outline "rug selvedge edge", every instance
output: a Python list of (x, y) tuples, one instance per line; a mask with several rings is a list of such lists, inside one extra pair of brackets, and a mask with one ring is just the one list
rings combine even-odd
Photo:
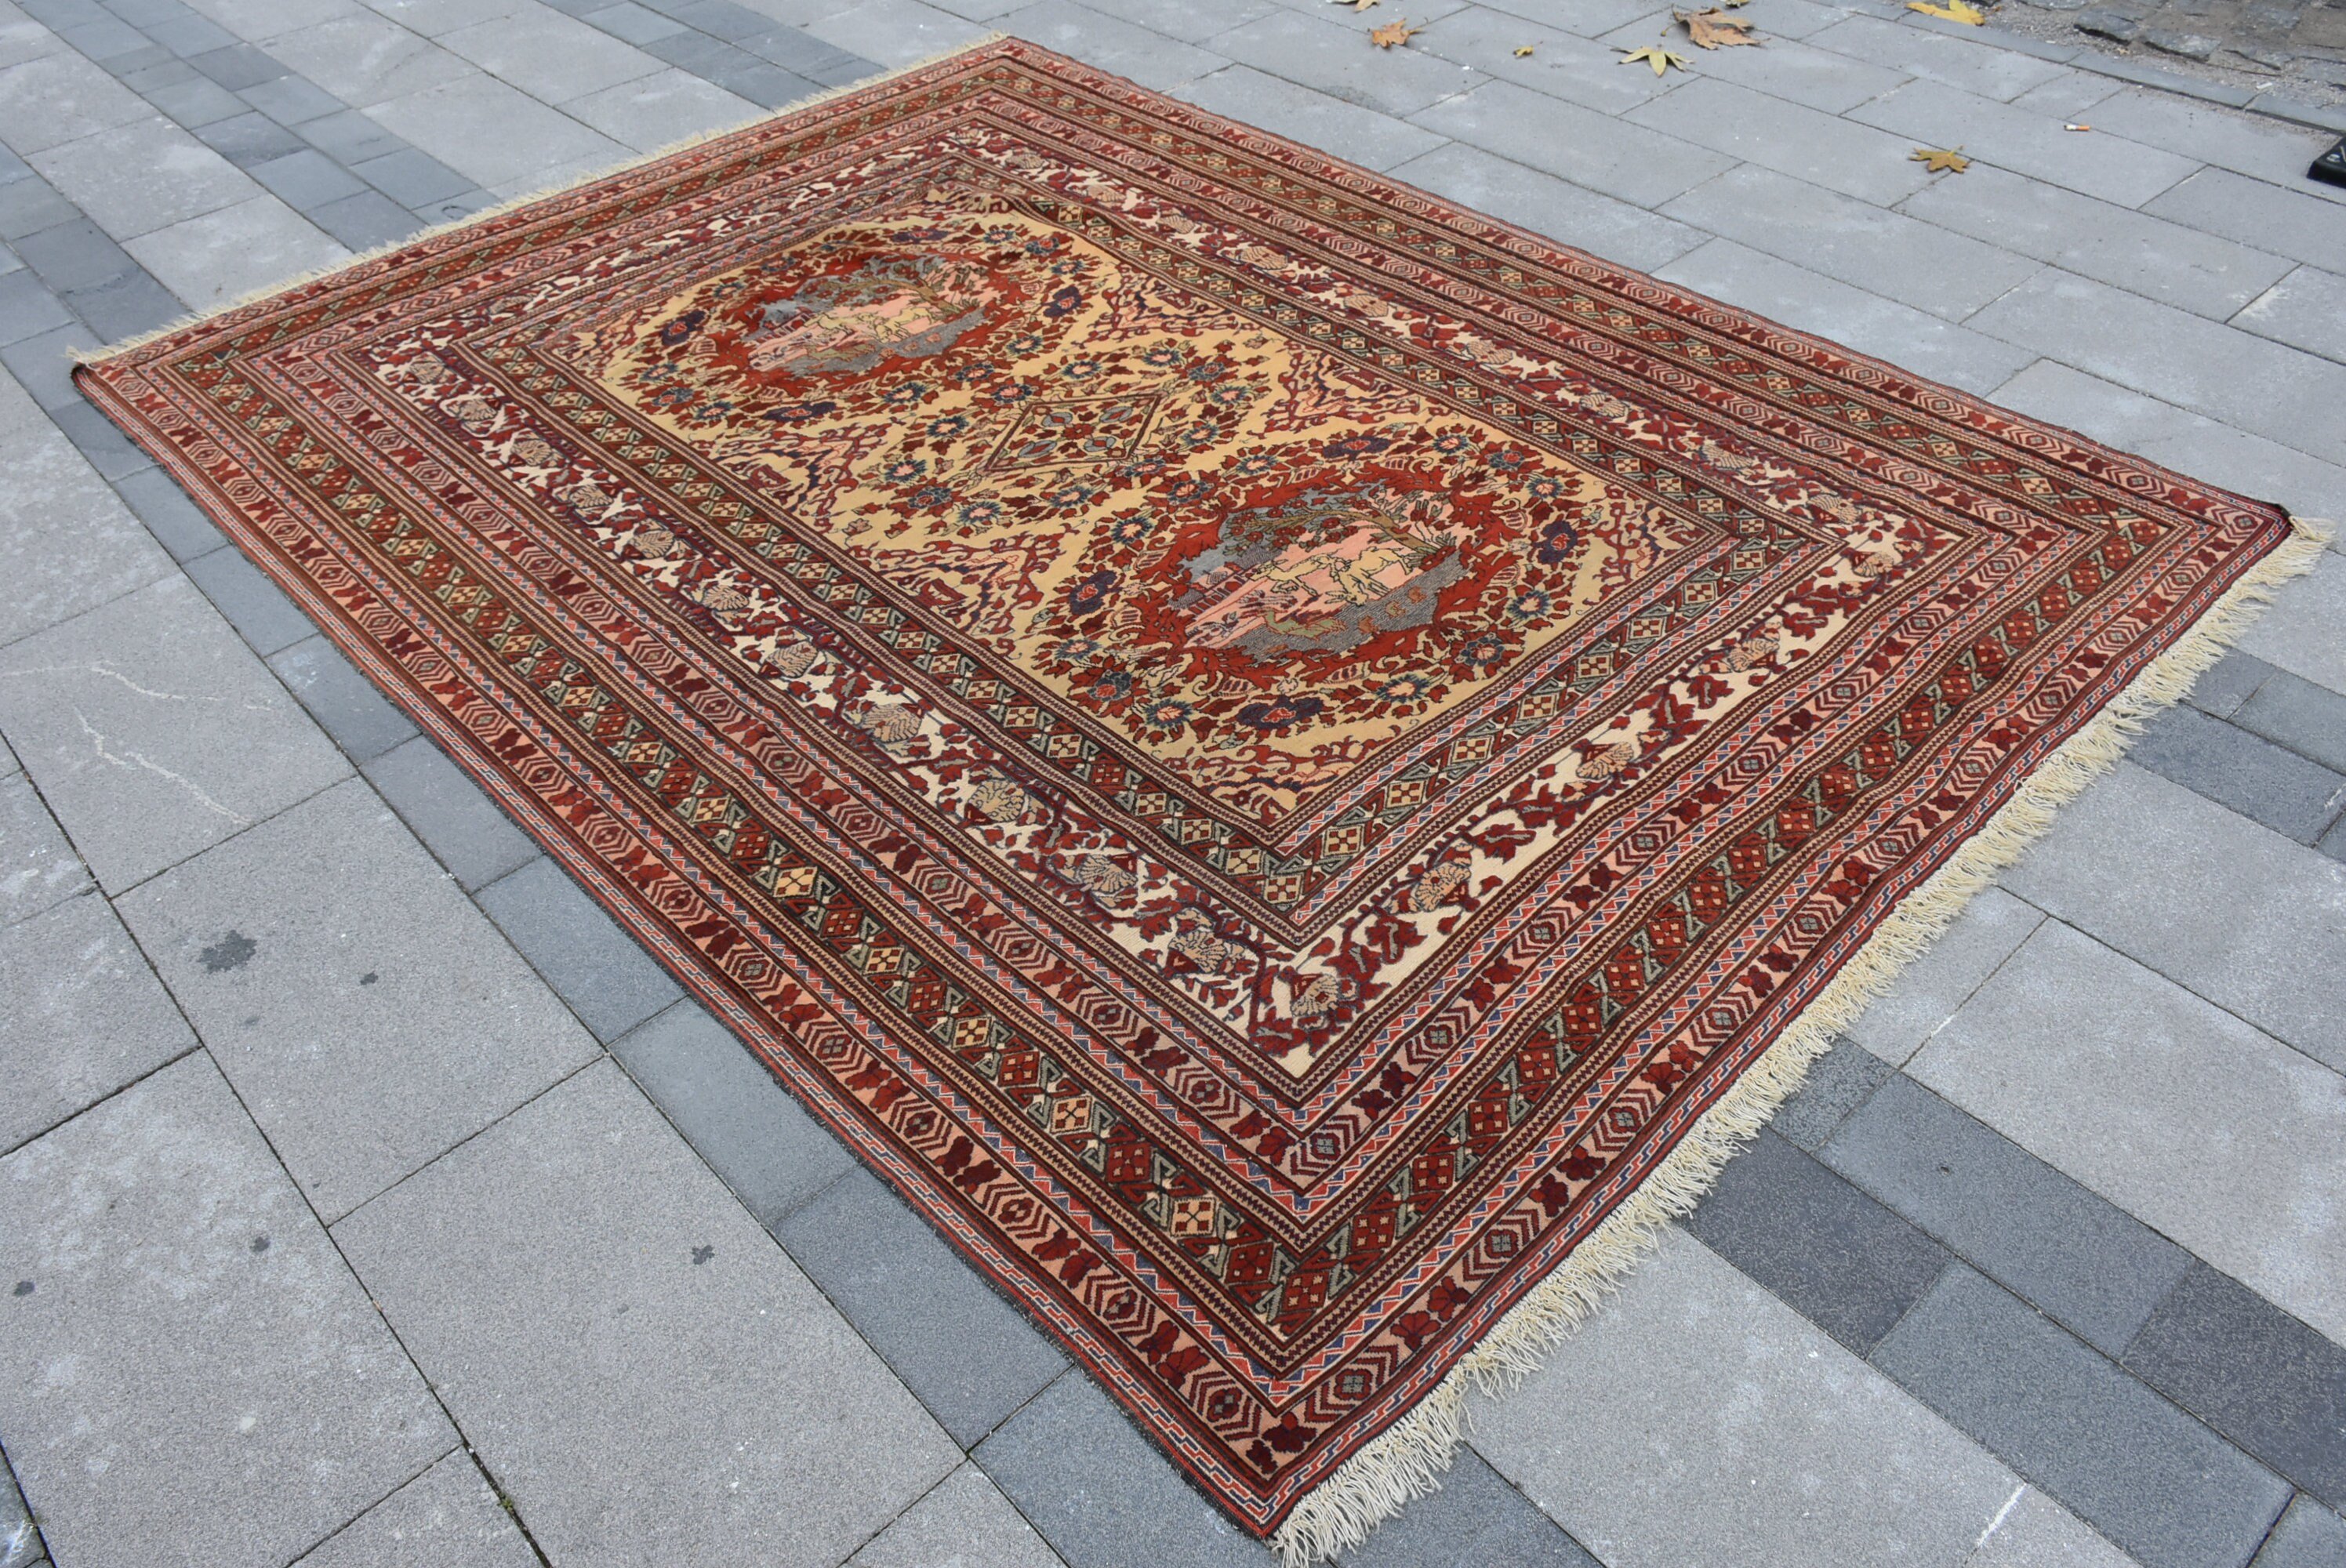
[(1763, 1130), (1845, 1029), (1944, 932), (1976, 896), (2053, 826), (2061, 809), (2118, 763), (2148, 720), (2177, 703), (2260, 616), (2276, 587), (2311, 570), (2337, 534), (2331, 521), (2294, 517), (2288, 535), (2240, 575), (2207, 611), (2035, 768), (1985, 824), (1967, 837), (1941, 867), (1889, 911), (1856, 953), (1619, 1204), (1454, 1365), (1437, 1386), (1300, 1500), (1268, 1539), (1287, 1568), (1303, 1568), (1364, 1543), (1374, 1528), (1414, 1500), (1438, 1491), (1468, 1425), (1467, 1396), (1503, 1394), (1535, 1370), (1659, 1244), (1665, 1227), (1690, 1213), (1716, 1183), (1728, 1162)]

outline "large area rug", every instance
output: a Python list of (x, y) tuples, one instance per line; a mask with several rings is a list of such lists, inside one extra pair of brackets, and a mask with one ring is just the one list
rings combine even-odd
[(2117, 743), (2130, 717), (2185, 687), (2255, 590), (2315, 547), (2285, 516), (1015, 42), (997, 42), (423, 241), (107, 357), (81, 383), (397, 699), (893, 1186), (1075, 1355), (1214, 1499), (1299, 1558), (1354, 1540), (1446, 1465), (1466, 1384), (1525, 1362), (1763, 1118), (1831, 1032)]

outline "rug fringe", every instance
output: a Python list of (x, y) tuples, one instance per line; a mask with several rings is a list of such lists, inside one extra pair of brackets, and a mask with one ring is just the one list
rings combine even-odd
[(157, 341), (232, 314), (290, 290), (339, 276), (423, 242), (501, 218), (517, 209), (606, 180), (708, 143), (751, 131), (774, 119), (795, 115), (849, 95), (872, 88), (1006, 39), (1009, 35), (997, 31), (862, 79), (813, 94), (739, 124), (699, 133), (615, 163), (569, 181), (543, 188), (357, 253), (330, 266), (283, 278), (222, 305), (188, 314), (171, 322), (97, 349), (69, 351), (68, 359), (76, 365), (94, 366)]
[(1430, 1395), (1307, 1494), (1270, 1539), (1286, 1568), (1300, 1568), (1365, 1543), (1372, 1529), (1415, 1499), (1438, 1490), (1465, 1429), (1469, 1391), (1503, 1392), (1533, 1370), (1658, 1246), (1663, 1227), (1691, 1210), (1713, 1185), (1727, 1161), (1764, 1127), (1839, 1034), (1958, 916), (1967, 902), (2051, 826), (2056, 811), (2116, 763), (2147, 718), (2176, 702), (2251, 624), (2279, 585), (2309, 570), (2335, 535), (2331, 524), (2296, 518), (2291, 534), (2026, 779), (2016, 794), (1933, 875), (1898, 904), (1856, 955), (1617, 1208), (1470, 1350)]

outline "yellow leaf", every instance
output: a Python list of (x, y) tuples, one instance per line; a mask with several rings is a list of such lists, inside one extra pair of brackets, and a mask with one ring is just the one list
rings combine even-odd
[(1535, 51), (1534, 46), (1529, 45), (1516, 47), (1513, 52), (1515, 56), (1519, 58), (1532, 56)]
[(1969, 166), (1970, 160), (1962, 155), (1959, 149), (1941, 148), (1937, 149), (1917, 148), (1910, 156), (1910, 161), (1924, 162), (1929, 172), (1964, 172)]
[(1907, 0), (1906, 8), (1965, 25), (1982, 25), (1985, 19), (1984, 13), (1964, 0)]
[(1709, 49), (1724, 46), (1756, 45), (1761, 41), (1747, 36), (1751, 24), (1749, 20), (1730, 15), (1722, 9), (1713, 8), (1699, 12), (1673, 12), (1674, 18), (1686, 26), (1689, 38), (1701, 48)]
[(1373, 29), (1369, 35), (1370, 40), (1382, 49), (1388, 49), (1403, 43), (1422, 30), (1411, 27), (1404, 19)]
[(1668, 69), (1674, 66), (1684, 70), (1688, 63), (1685, 56), (1657, 46), (1647, 46), (1635, 50), (1625, 50), (1622, 64), (1646, 63), (1649, 65), (1658, 76), (1664, 75)]
[(1362, 11), (1379, 3), (1379, 0), (1331, 0), (1332, 3), (1345, 5), (1356, 11)]

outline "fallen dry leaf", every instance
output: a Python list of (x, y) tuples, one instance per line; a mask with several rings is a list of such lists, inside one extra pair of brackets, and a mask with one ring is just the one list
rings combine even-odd
[(1379, 0), (1331, 0), (1332, 3), (1345, 5), (1356, 11), (1362, 11), (1379, 3)]
[(1701, 12), (1673, 12), (1675, 19), (1685, 25), (1690, 40), (1705, 50), (1726, 46), (1760, 44), (1760, 40), (1747, 35), (1752, 24), (1748, 20), (1729, 15), (1725, 10), (1714, 7)]
[(1907, 0), (1906, 8), (1965, 25), (1982, 25), (1985, 18), (1984, 13), (1964, 0)]
[(1658, 76), (1664, 75), (1670, 66), (1685, 69), (1688, 62), (1685, 56), (1658, 46), (1647, 46), (1633, 50), (1624, 50), (1622, 64), (1646, 63), (1649, 65)]
[(1532, 56), (1535, 52), (1535, 46), (1527, 45), (1516, 47), (1513, 52), (1515, 56), (1519, 58)]
[(1373, 29), (1369, 35), (1370, 40), (1382, 49), (1388, 49), (1403, 43), (1422, 30), (1411, 27), (1404, 19)]
[(1929, 172), (1964, 172), (1969, 166), (1970, 160), (1962, 155), (1959, 149), (1939, 148), (1916, 148), (1910, 156), (1910, 161), (1924, 162)]

